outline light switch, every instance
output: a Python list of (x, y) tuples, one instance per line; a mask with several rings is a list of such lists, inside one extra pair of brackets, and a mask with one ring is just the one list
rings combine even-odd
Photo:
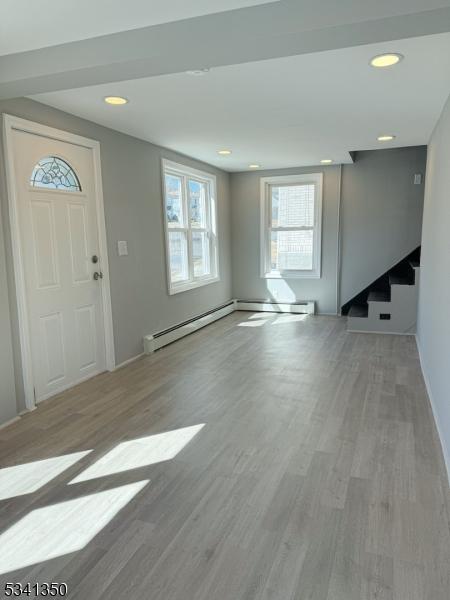
[(420, 185), (422, 182), (422, 175), (420, 174), (415, 174), (414, 177), (414, 184), (416, 185)]
[(119, 241), (117, 242), (118, 248), (118, 255), (121, 256), (127, 256), (128, 254), (128, 250), (127, 241)]

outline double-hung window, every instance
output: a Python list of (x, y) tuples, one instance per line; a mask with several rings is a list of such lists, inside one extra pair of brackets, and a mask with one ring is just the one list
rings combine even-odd
[(320, 278), (321, 270), (321, 260), (322, 174), (311, 174), (280, 177), (261, 178), (261, 276), (267, 278)]
[(173, 294), (211, 283), (219, 280), (216, 211), (216, 180), (215, 176), (168, 161), (163, 159), (164, 201), (164, 212), (166, 243), (168, 289), (170, 294)]

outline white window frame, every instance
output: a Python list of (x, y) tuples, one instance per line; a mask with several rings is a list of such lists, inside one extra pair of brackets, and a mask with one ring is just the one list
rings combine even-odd
[[(283, 279), (300, 278), (317, 279), (321, 278), (322, 214), (323, 173), (306, 174), (260, 178), (260, 253), (261, 277), (268, 279)], [(294, 185), (304, 185), (307, 184), (315, 184), (314, 209), (314, 227), (272, 228), (271, 200), (270, 193), (271, 186)], [(306, 270), (291, 270), (275, 271), (271, 269), (271, 230), (290, 230), (295, 231), (303, 229), (308, 230), (312, 228), (314, 232), (313, 253), (313, 268)]]
[[(168, 292), (171, 295), (211, 284), (220, 281), (219, 268), (218, 236), (217, 225), (217, 193), (216, 176), (166, 159), (162, 159), (163, 220), (164, 224), (166, 264), (166, 272)], [(166, 211), (166, 192), (165, 177), (166, 173), (181, 177), (183, 182), (183, 212), (186, 221), (183, 227), (168, 227)], [(182, 232), (186, 234), (187, 240), (188, 266), (188, 280), (177, 282), (171, 282), (169, 232)], [(187, 183), (188, 179), (193, 179), (207, 184), (209, 198), (206, 203), (206, 227), (202, 228), (196, 227), (191, 227)], [(195, 277), (192, 250), (191, 231), (206, 233), (209, 241), (210, 261), (210, 274), (200, 277)]]

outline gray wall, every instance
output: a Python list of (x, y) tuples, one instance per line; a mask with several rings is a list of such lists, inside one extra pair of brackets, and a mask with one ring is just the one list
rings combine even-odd
[[(235, 297), (241, 299), (272, 299), (281, 301), (308, 300), (316, 300), (319, 313), (336, 313), (336, 262), (338, 219), (340, 167), (333, 166), (324, 168), (303, 168), (263, 171), (255, 173), (235, 173), (231, 177), (232, 217), (232, 254), (233, 292)], [(323, 191), (322, 256), (322, 275), (320, 279), (293, 279), (287, 280), (260, 278), (260, 177), (307, 173), (324, 172)]]
[(450, 477), (450, 240), (450, 97), (431, 139), (428, 152), (427, 173), (423, 224), (418, 326), (417, 335), (421, 356), (422, 366), (430, 394)]
[(425, 174), (426, 156), (426, 146), (356, 152), (354, 165), (344, 165), (342, 183), (342, 247), (341, 304), (344, 304), (413, 250), (420, 245), (423, 207), (424, 185), (413, 185), (413, 178), (415, 173)]
[[(7, 113), (98, 140), (101, 144), (102, 170), (110, 270), (116, 356), (116, 362), (120, 363), (142, 352), (142, 336), (175, 324), (229, 300), (232, 296), (231, 284), (229, 175), (215, 168), (129, 136), (114, 131), (27, 99), (15, 99), (0, 102), (0, 113)], [(219, 219), (220, 282), (171, 296), (167, 292), (165, 269), (162, 199), (161, 161), (163, 157), (213, 173), (217, 176)], [(13, 316), (13, 340), (15, 351), (19, 407), (23, 405), (17, 335), (17, 321)], [(4, 300), (6, 284), (0, 255), (0, 283), (1, 329), (8, 318)], [(6, 247), (8, 259), (10, 306), (14, 305), (14, 291), (9, 254), (10, 246), (9, 233), (6, 227)], [(116, 245), (118, 240), (128, 240), (129, 257), (118, 257)], [(3, 216), (6, 220), (6, 197), (2, 189)], [(2, 354), (10, 344), (9, 338), (2, 341)], [(2, 394), (0, 403), (7, 404)]]

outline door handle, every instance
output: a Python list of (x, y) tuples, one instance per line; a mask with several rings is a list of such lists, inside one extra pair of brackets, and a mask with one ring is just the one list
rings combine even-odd
[(94, 280), (102, 279), (103, 277), (103, 273), (101, 272), (94, 272), (93, 276)]

